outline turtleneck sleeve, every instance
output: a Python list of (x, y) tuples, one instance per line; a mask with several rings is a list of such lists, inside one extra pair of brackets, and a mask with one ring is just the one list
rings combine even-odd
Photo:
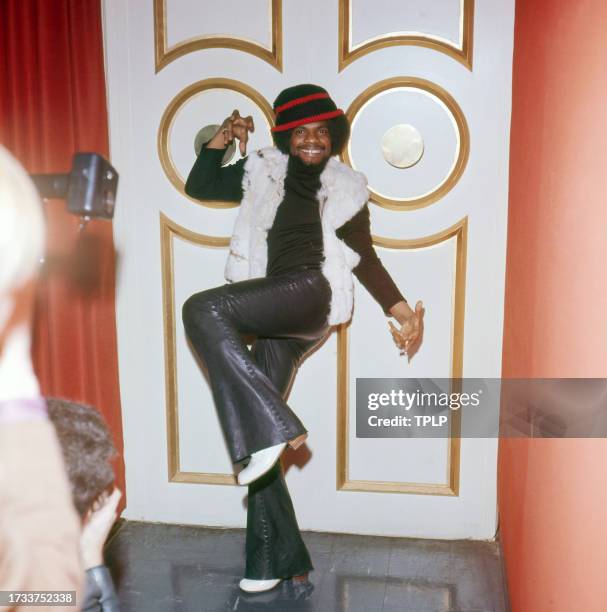
[(221, 162), (226, 149), (211, 149), (203, 146), (189, 174), (185, 184), (185, 191), (190, 197), (203, 200), (240, 201), (243, 195), (242, 183), (246, 158), (240, 159), (236, 163), (222, 167)]
[(390, 275), (384, 267), (373, 246), (370, 228), (370, 217), (368, 205), (366, 204), (360, 211), (336, 231), (337, 237), (343, 240), (346, 244), (360, 255), (360, 262), (353, 270), (354, 274), (361, 283), (382, 308), (386, 315), (390, 316), (389, 309), (400, 301), (406, 301)]

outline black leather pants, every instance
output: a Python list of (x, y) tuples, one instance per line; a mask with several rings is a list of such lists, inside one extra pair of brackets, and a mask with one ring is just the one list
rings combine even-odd
[[(215, 403), (232, 462), (237, 464), (256, 451), (294, 438), (307, 431), (283, 398), (304, 354), (320, 342), (329, 330), (327, 320), (332, 290), (320, 270), (302, 269), (278, 276), (252, 279), (207, 290), (191, 296), (183, 306), (183, 319), (187, 334), (196, 352), (206, 365)], [(283, 578), (303, 573), (313, 568), (310, 557), (301, 537), (280, 461), (268, 473), (249, 485), (247, 524), (245, 577), (254, 579)], [(254, 334), (257, 338), (250, 352), (239, 334)]]

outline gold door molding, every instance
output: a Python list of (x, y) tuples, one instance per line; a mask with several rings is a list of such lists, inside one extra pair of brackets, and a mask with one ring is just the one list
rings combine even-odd
[[(450, 440), (448, 448), (446, 472), (446, 480), (445, 484), (362, 480), (352, 480), (349, 476), (349, 400), (348, 325), (343, 323), (338, 329), (337, 346), (337, 442), (337, 489), (347, 491), (418, 494), (444, 496), (458, 496), (460, 476), (460, 450), (461, 416), (460, 411), (452, 412), (450, 424)], [(456, 224), (436, 234), (416, 239), (404, 240), (373, 236), (373, 245), (392, 249), (407, 250), (426, 248), (452, 239), (456, 239), (455, 277), (453, 303), (451, 348), (452, 346), (451, 371), (450, 376), (455, 379), (461, 379), (463, 370), (464, 311), (465, 305), (467, 234), (468, 220), (467, 216)], [(454, 380), (451, 392), (461, 392), (461, 381)]]
[(179, 418), (178, 409), (176, 349), (176, 327), (174, 285), (174, 268), (173, 245), (175, 236), (193, 244), (210, 248), (228, 248), (230, 239), (226, 237), (216, 237), (195, 233), (177, 224), (160, 212), (161, 265), (162, 281), (164, 341), (165, 383), (166, 418), (167, 426), (168, 482), (232, 485), (237, 483), (234, 474), (186, 472), (180, 470)]
[(186, 102), (195, 96), (205, 91), (213, 89), (225, 89), (235, 91), (249, 98), (262, 112), (271, 128), (274, 124), (274, 114), (271, 106), (264, 96), (251, 87), (239, 81), (225, 78), (211, 78), (196, 82), (181, 91), (171, 100), (162, 117), (159, 126), (157, 144), (159, 158), (163, 169), (171, 184), (186, 198), (192, 202), (213, 208), (230, 208), (238, 206), (240, 202), (212, 201), (208, 200), (204, 201), (191, 198), (185, 193), (183, 179), (179, 174), (173, 160), (169, 145), (169, 138), (176, 115)]
[(282, 0), (271, 0), (271, 13), (270, 17), (271, 31), (271, 49), (259, 43), (238, 37), (228, 36), (203, 35), (180, 42), (170, 47), (167, 46), (167, 29), (166, 0), (154, 0), (155, 67), (156, 74), (173, 61), (184, 55), (200, 50), (212, 48), (228, 48), (251, 54), (265, 61), (282, 73)]
[[(383, 92), (394, 89), (417, 89), (427, 92), (439, 100), (447, 109), (455, 124), (458, 137), (458, 150), (456, 159), (450, 172), (433, 190), (417, 198), (405, 199), (390, 198), (379, 193), (369, 186), (372, 201), (385, 208), (396, 210), (410, 210), (425, 207), (437, 201), (443, 197), (457, 184), (465, 169), (469, 157), (470, 143), (469, 129), (463, 111), (452, 96), (444, 89), (435, 83), (421, 78), (404, 76), (402, 77), (392, 77), (375, 83), (360, 93), (350, 105), (346, 112), (353, 131), (357, 114), (369, 103)], [(351, 137), (341, 156), (345, 163), (354, 168), (351, 157)]]
[[(190, 243), (211, 248), (229, 248), (229, 237), (215, 237), (196, 233), (177, 224), (160, 212), (161, 258), (165, 363), (168, 476), (170, 482), (182, 482), (204, 484), (237, 484), (233, 474), (224, 474), (180, 471), (179, 430), (176, 356), (176, 326), (174, 291), (174, 270), (173, 241), (175, 236)], [(460, 413), (456, 412), (452, 414), (447, 467), (447, 480), (446, 484), (351, 480), (348, 474), (349, 431), (348, 356), (348, 335), (347, 324), (338, 327), (337, 346), (337, 490), (344, 490), (457, 496), (459, 491)], [(373, 243), (378, 246), (405, 250), (424, 248), (455, 238), (456, 242), (452, 352), (452, 378), (461, 378), (463, 367), (463, 337), (467, 235), (467, 216), (462, 221), (440, 233), (419, 239), (403, 240), (373, 236)]]
[(447, 54), (470, 70), (472, 69), (473, 42), (474, 0), (460, 0), (460, 34), (461, 46), (454, 45), (451, 41), (429, 34), (422, 34), (414, 32), (401, 32), (389, 33), (364, 42), (354, 48), (351, 45), (352, 34), (351, 29), (351, 0), (339, 0), (338, 51), (338, 71), (340, 72), (347, 66), (365, 55), (386, 47), (409, 45), (426, 47)]

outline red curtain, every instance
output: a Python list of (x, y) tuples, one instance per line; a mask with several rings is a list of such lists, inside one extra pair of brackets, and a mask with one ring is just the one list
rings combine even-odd
[[(24, 165), (30, 173), (61, 173), (69, 171), (73, 154), (78, 151), (93, 152), (109, 157), (100, 0), (0, 0), (0, 140)], [(103, 413), (113, 433), (120, 457), (116, 464), (118, 485), (124, 491), (123, 446), (118, 377), (115, 320), (115, 259), (111, 222), (93, 220), (83, 232), (79, 232), (79, 220), (67, 213), (64, 201), (49, 201), (45, 207), (49, 226), (47, 256), (40, 285), (34, 336), (34, 361), (44, 394), (63, 397), (95, 406)]]

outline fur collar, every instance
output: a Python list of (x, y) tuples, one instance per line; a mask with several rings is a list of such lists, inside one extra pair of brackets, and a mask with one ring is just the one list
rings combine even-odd
[[(318, 194), (321, 209), (321, 217), (330, 213), (332, 226), (337, 229), (361, 209), (368, 200), (369, 195), (365, 176), (332, 157), (328, 162), (320, 176), (321, 188)], [(266, 175), (274, 189), (270, 189), (272, 200), (271, 205), (264, 209), (264, 228), (269, 230), (273, 223), (277, 208), (284, 196), (284, 180), (286, 176), (288, 161), (288, 156), (274, 147), (269, 147), (257, 151), (247, 159), (243, 184), (245, 192), (250, 185), (251, 178), (260, 179), (258, 175), (260, 170)], [(334, 204), (329, 207), (330, 211), (326, 209), (327, 204)]]

